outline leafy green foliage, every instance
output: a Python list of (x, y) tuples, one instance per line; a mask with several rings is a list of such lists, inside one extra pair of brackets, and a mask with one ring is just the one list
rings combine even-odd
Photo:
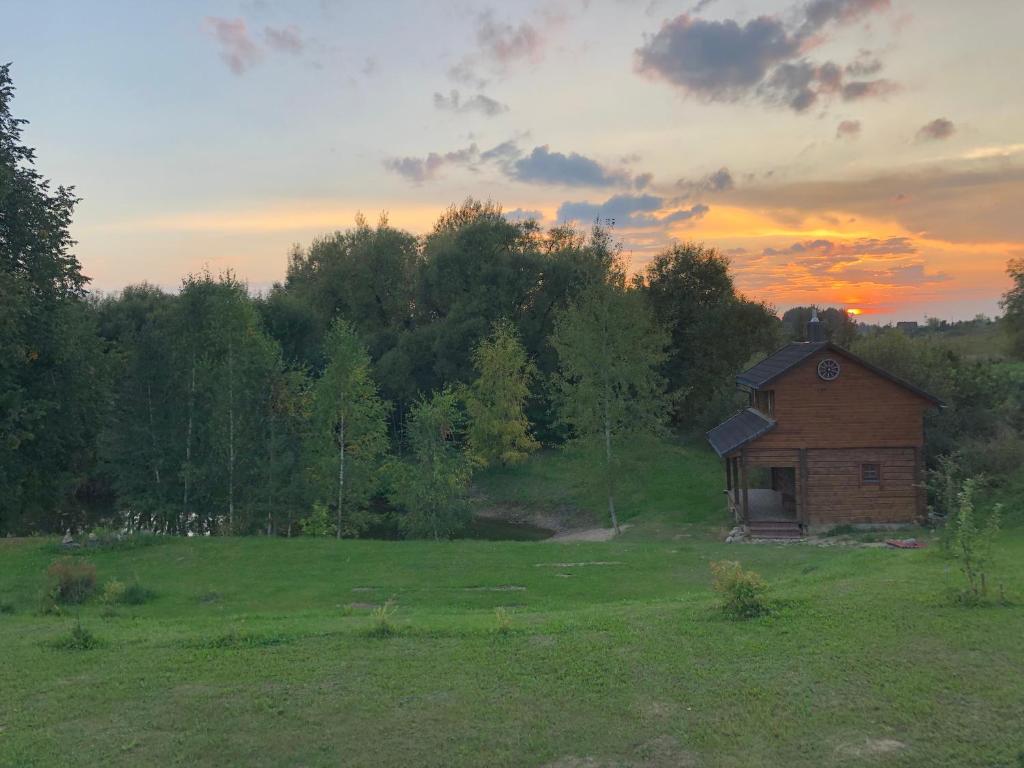
[(1010, 261), (1007, 266), (1007, 273), (1013, 283), (1012, 287), (1002, 296), (1001, 305), (1004, 311), (1003, 321), (1007, 327), (1011, 338), (1011, 348), (1014, 355), (1019, 359), (1024, 359), (1024, 258), (1018, 258)]
[(337, 536), (356, 535), (368, 524), (366, 509), (370, 498), (378, 489), (378, 470), (387, 446), (387, 404), (381, 400), (371, 375), (369, 355), (360, 343), (351, 324), (339, 319), (332, 327), (325, 340), (327, 365), (312, 389), (312, 421), (309, 437), (310, 472), (314, 492), (322, 503), (333, 502), (335, 506), (335, 524)]
[(768, 613), (768, 605), (765, 598), (768, 585), (758, 573), (750, 570), (744, 570), (739, 562), (723, 560), (710, 563), (713, 580), (713, 589), (722, 596), (721, 607), (726, 614), (737, 619), (755, 618)]
[(397, 633), (397, 628), (393, 621), (393, 617), (395, 609), (395, 605), (393, 600), (389, 599), (373, 610), (372, 615), (373, 622), (368, 634), (372, 637), (381, 638), (385, 638), (390, 637)]
[(309, 515), (301, 520), (301, 524), (302, 532), (308, 536), (327, 536), (334, 532), (335, 528), (331, 521), (329, 510), (325, 504), (318, 502), (314, 502)]
[(472, 471), (472, 461), (467, 452), (458, 444), (463, 422), (456, 394), (449, 388), (418, 401), (413, 407), (407, 420), (406, 435), (410, 455), (407, 461), (396, 462), (392, 467), (391, 499), (404, 513), (401, 519), (402, 530), (414, 537), (447, 538), (462, 529), (468, 521), (470, 513), (466, 500), (466, 494)]
[(81, 622), (76, 622), (68, 634), (60, 636), (54, 641), (53, 646), (58, 649), (72, 651), (81, 651), (93, 649), (100, 645), (98, 638), (87, 628), (82, 625)]
[[(969, 479), (964, 482), (958, 496), (959, 509), (956, 516), (950, 523), (953, 527), (953, 555), (958, 561), (968, 586), (957, 595), (960, 601), (968, 605), (976, 605), (988, 598), (994, 544), (999, 532), (1002, 506), (997, 505), (991, 510), (983, 527), (979, 526), (976, 517), (974, 498), (977, 487), (976, 479)], [(1000, 595), (1005, 603), (1005, 592), (1000, 584)]]
[(470, 452), (479, 463), (485, 466), (496, 463), (506, 465), (519, 463), (540, 446), (530, 434), (530, 426), (524, 408), (536, 370), (527, 355), (515, 327), (509, 320), (500, 320), (495, 326), (491, 336), (481, 342), (474, 351), (474, 363), (478, 376), (467, 390), (466, 403), (469, 419), (467, 438)]
[(92, 563), (74, 558), (66, 557), (51, 564), (47, 570), (47, 574), (50, 584), (49, 594), (55, 602), (63, 604), (79, 604), (85, 602), (92, 594), (96, 585), (96, 568)]
[(105, 583), (103, 591), (100, 597), (101, 602), (108, 606), (121, 605), (141, 605), (153, 599), (154, 593), (137, 582), (133, 582), (126, 584), (116, 579), (111, 579)]
[(656, 326), (642, 294), (635, 290), (627, 290), (621, 272), (611, 282), (592, 285), (558, 317), (551, 342), (559, 356), (559, 371), (554, 380), (555, 398), (562, 418), (577, 438), (600, 439), (604, 446), (604, 456), (595, 469), (595, 479), (603, 474), (611, 523), (618, 530), (618, 519), (613, 501), (618, 464), (613, 445), (622, 435), (658, 432), (666, 420), (666, 405), (663, 394), (664, 381), (657, 370), (665, 358), (666, 334)]
[(771, 352), (778, 346), (779, 322), (772, 308), (765, 304), (748, 300), (737, 293), (726, 258), (717, 251), (695, 243), (674, 245), (655, 257), (635, 282), (645, 295), (659, 327), (670, 335), (667, 355), (661, 367), (671, 399), (673, 423), (679, 427), (710, 426), (735, 409), (735, 376), (753, 357)]

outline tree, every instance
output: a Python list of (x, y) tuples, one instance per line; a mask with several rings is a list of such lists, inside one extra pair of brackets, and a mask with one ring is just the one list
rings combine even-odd
[(559, 356), (559, 370), (554, 379), (555, 395), (562, 418), (578, 438), (599, 438), (604, 446), (602, 469), (605, 478), (609, 517), (617, 533), (619, 528), (614, 499), (617, 462), (615, 445), (621, 436), (659, 430), (665, 420), (664, 380), (658, 370), (666, 358), (667, 334), (656, 325), (642, 293), (626, 289), (621, 269), (607, 282), (591, 286), (557, 318), (552, 343)]
[(21, 143), (22, 121), (9, 111), (14, 92), (8, 64), (0, 67), (0, 499), (0, 533), (27, 533), (33, 530), (55, 530), (77, 522), (78, 511), (72, 509), (75, 493), (84, 487), (95, 466), (96, 434), (106, 409), (105, 389), (109, 369), (95, 327), (95, 315), (84, 297), (87, 280), (74, 253), (70, 227), (77, 199), (71, 187), (52, 188), (34, 167), (35, 152)]
[(387, 448), (387, 406), (381, 399), (371, 375), (369, 354), (360, 342), (352, 325), (339, 318), (332, 326), (325, 340), (326, 369), (313, 386), (311, 447), (314, 482), (323, 502), (329, 498), (335, 502), (336, 536), (355, 535), (365, 526), (364, 511), (376, 487), (376, 475), (380, 461)]
[(409, 535), (416, 537), (448, 538), (466, 525), (470, 515), (466, 500), (466, 494), (472, 471), (472, 461), (466, 451), (456, 443), (462, 424), (457, 396), (449, 387), (427, 398), (422, 398), (411, 407), (406, 428), (406, 437), (410, 453), (409, 459), (393, 465), (391, 500), (406, 513), (401, 520), (402, 529)]
[(787, 310), (782, 317), (782, 324), (788, 337), (796, 341), (806, 341), (807, 325), (811, 317), (812, 309), (816, 309), (824, 333), (825, 339), (845, 348), (849, 348), (859, 336), (858, 324), (844, 308), (800, 306)]
[(1010, 261), (1007, 266), (1007, 273), (1013, 282), (1013, 286), (1003, 295), (1000, 305), (1004, 311), (1004, 321), (1010, 336), (1012, 353), (1018, 358), (1024, 359), (1024, 258), (1018, 258)]
[(673, 405), (673, 421), (678, 426), (694, 427), (713, 423), (733, 408), (735, 393), (734, 376), (756, 355), (768, 353), (778, 346), (779, 324), (773, 309), (765, 304), (748, 300), (736, 292), (727, 259), (717, 251), (699, 244), (688, 243), (674, 246), (656, 256), (643, 273), (635, 278), (635, 284), (644, 291), (658, 324), (670, 334), (670, 347), (662, 368)]
[(468, 443), (471, 455), (483, 465), (498, 463), (504, 465), (519, 463), (540, 446), (530, 434), (530, 427), (524, 408), (536, 370), (526, 353), (514, 324), (505, 318), (495, 324), (491, 336), (479, 343), (474, 351), (473, 360), (478, 376), (468, 389), (465, 405), (469, 414)]

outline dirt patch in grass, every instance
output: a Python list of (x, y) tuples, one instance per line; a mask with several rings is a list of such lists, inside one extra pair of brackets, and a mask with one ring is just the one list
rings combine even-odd
[(842, 744), (836, 748), (836, 753), (845, 756), (859, 758), (888, 754), (908, 748), (906, 744), (894, 739), (876, 739), (868, 737), (860, 742)]

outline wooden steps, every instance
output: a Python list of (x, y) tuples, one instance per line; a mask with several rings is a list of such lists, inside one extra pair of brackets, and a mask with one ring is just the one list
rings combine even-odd
[(751, 521), (746, 524), (747, 534), (750, 538), (786, 540), (796, 540), (803, 537), (803, 533), (799, 523), (792, 521)]

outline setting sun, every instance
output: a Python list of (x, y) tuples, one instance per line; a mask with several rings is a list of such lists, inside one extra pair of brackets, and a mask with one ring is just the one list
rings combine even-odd
[(848, 315), (855, 316), (859, 316), (864, 312), (858, 308), (850, 308), (846, 310)]

